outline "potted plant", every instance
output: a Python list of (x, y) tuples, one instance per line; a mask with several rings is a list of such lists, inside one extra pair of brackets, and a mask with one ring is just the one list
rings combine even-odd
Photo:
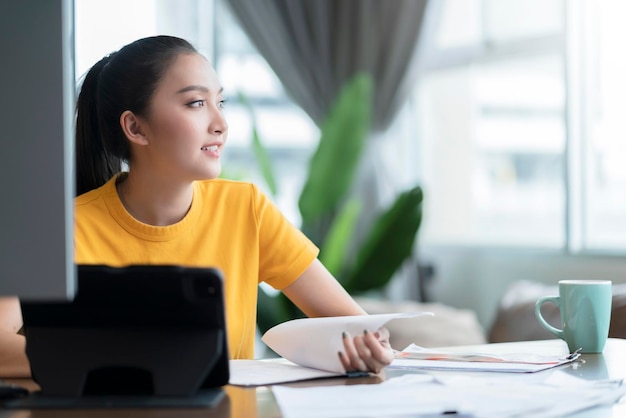
[[(354, 232), (361, 213), (362, 202), (350, 194), (370, 130), (372, 89), (373, 81), (369, 75), (357, 74), (341, 90), (325, 121), (321, 127), (321, 136), (317, 147), (309, 163), (308, 174), (300, 195), (298, 205), (302, 220), (301, 229), (320, 249), (319, 259), (352, 296), (384, 288), (398, 269), (412, 254), (422, 216), (422, 191), (419, 185), (401, 192), (390, 206), (380, 213), (367, 229), (367, 235), (355, 250)], [(258, 312), (257, 325), (262, 333), (271, 327), (287, 320), (305, 316), (281, 293), (272, 296), (259, 288)], [(276, 193), (277, 185), (268, 155), (262, 145), (255, 123), (253, 110), (245, 97), (240, 95), (240, 99), (249, 109), (253, 120), (252, 137), (253, 149), (265, 180), (271, 192)]]

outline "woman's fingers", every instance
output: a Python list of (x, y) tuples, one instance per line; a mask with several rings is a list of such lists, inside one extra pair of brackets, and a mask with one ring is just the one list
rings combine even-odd
[(344, 347), (344, 351), (339, 351), (338, 355), (342, 364), (346, 372), (350, 372), (355, 370), (351, 363), (350, 350), (355, 351), (350, 347), (351, 343), (351, 339), (345, 331), (342, 335), (342, 339)]
[(383, 343), (387, 345), (389, 345), (389, 341), (390, 335), (388, 329), (384, 327), (380, 327), (375, 334), (378, 339)]
[(390, 364), (393, 359), (393, 352), (386, 341), (381, 341), (377, 333), (366, 332), (365, 331), (361, 341), (362, 345), (357, 345), (357, 350), (372, 372), (379, 373), (386, 366)]
[(347, 372), (354, 371), (360, 371), (365, 372), (369, 371), (367, 364), (364, 362), (356, 348), (358, 336), (353, 339), (349, 333), (344, 332), (342, 335), (343, 343), (345, 351), (343, 353), (346, 358), (348, 366), (346, 369)]
[(389, 333), (387, 329), (382, 327), (375, 333), (369, 334), (370, 338), (366, 338), (369, 347), (372, 352), (373, 357), (378, 361), (385, 365), (389, 365), (393, 361), (394, 355), (393, 349), (391, 347), (389, 341)]
[(357, 335), (353, 338), (347, 333), (343, 333), (342, 338), (343, 339), (344, 351), (339, 353), (340, 360), (344, 368), (347, 372), (354, 371), (364, 371), (378, 373), (393, 360), (393, 352), (388, 342), (388, 333), (386, 329), (382, 328), (375, 333), (364, 330), (363, 335)]
[(365, 330), (362, 336), (356, 336), (354, 339), (354, 344), (361, 359), (366, 365), (368, 370), (377, 373), (382, 369), (382, 366), (373, 353), (373, 349), (378, 348), (372, 345), (372, 340), (374, 344), (380, 346), (376, 338), (374, 338), (372, 334)]

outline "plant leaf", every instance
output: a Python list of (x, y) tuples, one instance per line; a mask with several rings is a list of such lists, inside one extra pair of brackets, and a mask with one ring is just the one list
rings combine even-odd
[(347, 251), (358, 217), (361, 212), (362, 206), (360, 201), (356, 199), (350, 199), (342, 208), (341, 212), (337, 216), (331, 226), (320, 250), (320, 261), (337, 279), (341, 278), (340, 274), (345, 262)]
[(423, 193), (421, 187), (417, 186), (400, 194), (392, 206), (378, 218), (364, 243), (359, 250), (355, 267), (346, 278), (343, 284), (349, 293), (357, 293), (380, 288), (387, 284), (399, 267), (411, 254), (422, 217), (422, 207)]
[(321, 136), (317, 149), (310, 161), (307, 179), (299, 199), (299, 210), (304, 224), (311, 222), (336, 208), (351, 187), (370, 127), (371, 109), (371, 98), (373, 81), (369, 75), (359, 74), (349, 81), (339, 93), (338, 97), (321, 129)]

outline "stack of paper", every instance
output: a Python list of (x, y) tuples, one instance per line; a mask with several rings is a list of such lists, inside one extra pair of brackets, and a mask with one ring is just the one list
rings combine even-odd
[(397, 354), (395, 359), (390, 367), (416, 369), (443, 370), (485, 371), (506, 372), (536, 372), (572, 362), (580, 355), (576, 352), (566, 356), (551, 356), (528, 353), (505, 354), (501, 355), (478, 353), (460, 353), (455, 351), (433, 350), (412, 344)]

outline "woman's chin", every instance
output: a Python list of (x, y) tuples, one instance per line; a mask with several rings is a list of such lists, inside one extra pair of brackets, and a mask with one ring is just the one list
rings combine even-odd
[(215, 165), (212, 165), (209, 169), (204, 171), (199, 177), (198, 180), (210, 180), (215, 179), (219, 177), (222, 171), (220, 163)]

